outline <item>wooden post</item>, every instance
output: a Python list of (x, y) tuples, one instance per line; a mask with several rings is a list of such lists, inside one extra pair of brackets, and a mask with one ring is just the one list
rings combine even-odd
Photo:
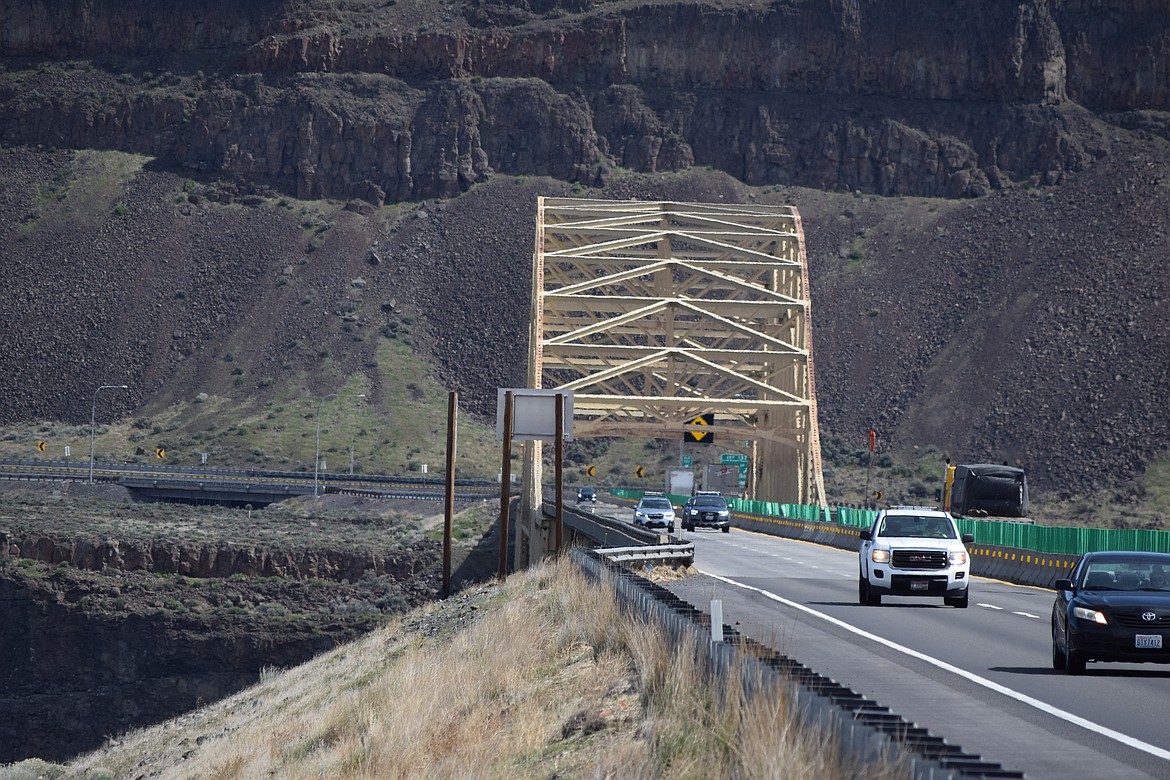
[(446, 598), (450, 595), (453, 524), (453, 514), (455, 471), (455, 458), (457, 438), (456, 418), (457, 414), (457, 393), (453, 391), (449, 393), (446, 462), (445, 499), (443, 542), (443, 562), (442, 597)]
[(500, 538), (498, 577), (501, 582), (505, 579), (507, 572), (507, 561), (510, 499), (512, 427), (513, 423), (513, 394), (510, 390), (505, 392), (504, 409), (502, 465), (501, 474)]
[(563, 477), (563, 454), (564, 438), (563, 434), (565, 395), (557, 392), (555, 407), (555, 507), (555, 549), (557, 556), (563, 552), (563, 502), (564, 498)]

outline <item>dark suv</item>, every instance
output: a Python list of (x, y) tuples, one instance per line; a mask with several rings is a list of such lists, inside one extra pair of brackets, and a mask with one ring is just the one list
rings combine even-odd
[(694, 496), (687, 500), (682, 509), (682, 525), (685, 530), (692, 531), (696, 528), (709, 528), (718, 529), (725, 533), (729, 533), (730, 525), (730, 508), (725, 498), (716, 493), (699, 492)]
[(597, 499), (596, 491), (594, 487), (580, 487), (577, 492), (577, 503), (596, 503)]

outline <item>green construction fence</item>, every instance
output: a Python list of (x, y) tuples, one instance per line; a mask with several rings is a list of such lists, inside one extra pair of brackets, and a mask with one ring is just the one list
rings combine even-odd
[[(1170, 532), (1160, 530), (1059, 527), (1004, 521), (981, 520), (957, 517), (960, 533), (973, 533), (977, 544), (1018, 548), (1036, 552), (1060, 555), (1079, 555), (1090, 551), (1129, 550), (1170, 553)], [(874, 510), (769, 502), (733, 498), (729, 503), (735, 512), (771, 517), (830, 522), (852, 527), (869, 528), (878, 513)], [(640, 498), (644, 490), (610, 490), (611, 495), (632, 500)], [(689, 497), (671, 495), (674, 504), (682, 504)]]

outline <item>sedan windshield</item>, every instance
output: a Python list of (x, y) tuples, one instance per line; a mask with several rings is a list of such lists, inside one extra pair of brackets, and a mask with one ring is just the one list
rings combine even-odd
[(1170, 572), (1163, 561), (1139, 561), (1111, 562), (1103, 561), (1090, 564), (1082, 574), (1080, 588), (1087, 590), (1138, 591), (1143, 590), (1170, 591)]

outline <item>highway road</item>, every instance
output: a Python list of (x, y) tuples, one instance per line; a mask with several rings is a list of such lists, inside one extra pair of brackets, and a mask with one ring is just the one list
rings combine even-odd
[[(351, 475), (323, 472), (315, 479), (312, 472), (275, 472), (271, 471), (214, 469), (172, 466), (147, 466), (123, 464), (95, 463), (92, 474), (95, 482), (121, 482), (134, 485), (146, 480), (156, 480), (178, 485), (215, 485), (221, 489), (284, 488), (291, 494), (313, 494), (315, 485), (320, 492), (353, 492), (399, 498), (405, 497), (442, 500), (445, 486), (442, 478), (398, 477), (379, 475)], [(89, 461), (31, 461), (0, 460), (0, 479), (17, 480), (55, 480), (85, 482), (90, 479)], [(473, 499), (498, 496), (499, 486), (485, 481), (457, 480), (455, 491), (457, 499)]]
[[(1170, 665), (1090, 664), (1087, 675), (1072, 678), (1051, 668), (1050, 614), (1053, 592), (974, 577), (968, 610), (942, 606), (942, 598), (888, 598), (881, 608), (857, 605), (857, 553), (733, 529), (730, 534), (701, 531), (682, 534), (696, 547), (695, 567), (705, 575), (667, 584), (673, 592), (707, 612), (712, 599), (722, 599), (725, 623), (886, 707), (950, 743), (1035, 779), (1170, 777)], [(614, 515), (625, 519), (630, 511), (623, 508)]]

